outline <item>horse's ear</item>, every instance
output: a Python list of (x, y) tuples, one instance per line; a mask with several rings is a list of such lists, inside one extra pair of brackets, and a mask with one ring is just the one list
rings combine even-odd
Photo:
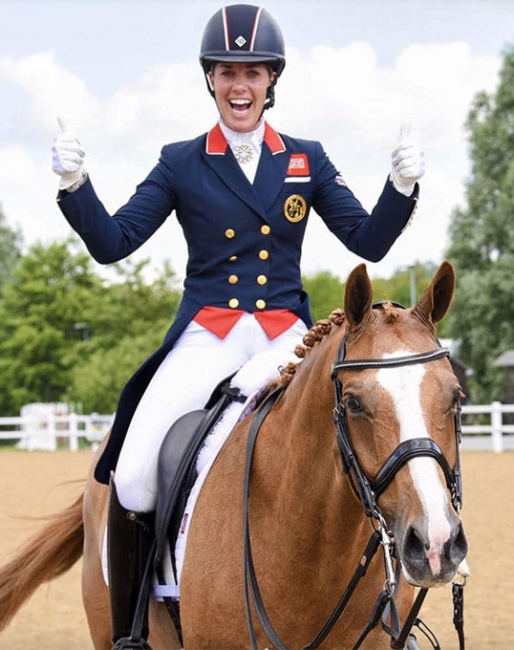
[(350, 274), (347, 280), (345, 290), (344, 310), (347, 321), (352, 326), (359, 325), (369, 314), (371, 309), (373, 292), (371, 282), (367, 272), (365, 264), (359, 264)]
[(442, 320), (448, 311), (452, 302), (455, 292), (456, 278), (453, 266), (447, 261), (443, 261), (439, 268), (430, 285), (424, 292), (413, 309), (413, 313), (424, 321), (428, 322), (435, 325)]

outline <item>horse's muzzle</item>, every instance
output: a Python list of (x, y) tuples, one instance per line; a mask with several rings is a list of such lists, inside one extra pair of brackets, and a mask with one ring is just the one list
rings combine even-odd
[(428, 588), (448, 583), (454, 579), (458, 570), (459, 566), (466, 557), (468, 546), (462, 523), (456, 515), (452, 514), (450, 518), (448, 535), (443, 539), (434, 540), (429, 537), (427, 527), (420, 522), (415, 522), (408, 526), (403, 539), (399, 539), (400, 543), (399, 547), (402, 565), (406, 579), (414, 585)]

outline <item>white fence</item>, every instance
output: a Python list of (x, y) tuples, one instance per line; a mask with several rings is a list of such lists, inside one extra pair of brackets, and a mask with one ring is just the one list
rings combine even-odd
[[(30, 450), (35, 449), (55, 450), (60, 446), (68, 447), (72, 452), (79, 449), (81, 439), (96, 446), (103, 438), (113, 422), (113, 415), (102, 415), (98, 414), (82, 415), (71, 413), (66, 415), (55, 415), (0, 418), (0, 440), (16, 440), (19, 448)], [(504, 423), (504, 415), (514, 414), (514, 404), (505, 405), (497, 401), (489, 405), (466, 405), (462, 407), (463, 420), (462, 433), (463, 431), (462, 450), (487, 450), (499, 453), (508, 450), (514, 450), (514, 424)]]
[[(462, 448), (466, 450), (489, 450), (499, 453), (503, 451), (514, 450), (514, 424), (504, 423), (504, 415), (514, 414), (514, 404), (503, 404), (499, 402), (494, 402), (489, 405), (466, 405), (462, 407), (463, 421), (462, 431), (463, 435)], [(489, 420), (475, 425), (472, 420)], [(514, 418), (508, 418), (513, 422)]]
[(17, 448), (29, 450), (39, 449), (50, 450), (55, 450), (60, 446), (68, 447), (71, 451), (76, 451), (80, 448), (79, 440), (82, 439), (96, 447), (108, 431), (113, 421), (113, 415), (102, 415), (98, 414), (80, 415), (73, 413), (58, 415), (48, 413), (45, 414), (0, 418), (0, 440), (17, 440)]

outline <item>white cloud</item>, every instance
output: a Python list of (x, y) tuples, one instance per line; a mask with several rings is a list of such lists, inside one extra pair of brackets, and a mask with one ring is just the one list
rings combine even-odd
[(28, 125), (32, 121), (37, 128), (56, 129), (56, 116), (60, 115), (65, 119), (72, 116), (76, 122), (81, 123), (95, 119), (98, 111), (100, 102), (89, 93), (84, 82), (58, 64), (52, 52), (46, 52), (17, 59), (10, 57), (6, 57), (0, 60), (0, 75), (7, 81), (17, 86), (24, 91), (29, 101), (26, 109), (25, 120)]
[[(474, 94), (480, 90), (494, 91), (500, 62), (499, 57), (475, 56), (465, 42), (442, 45), (414, 45), (403, 50), (392, 68), (379, 67), (373, 47), (357, 41), (344, 48), (317, 46), (306, 52), (288, 50), (288, 64), (277, 88), (277, 104), (268, 117), (275, 128), (294, 136), (319, 139), (367, 209), (372, 209), (389, 171), (390, 154), (402, 121), (412, 121), (418, 138), (427, 155), (427, 173), (422, 185), (422, 198), (414, 224), (402, 236), (384, 262), (370, 267), (375, 274), (386, 275), (417, 260), (441, 260), (450, 212), (463, 198), (463, 182), (470, 169), (463, 125)], [(87, 152), (87, 165), (96, 188), (107, 208), (113, 211), (126, 200), (155, 163), (163, 143), (190, 138), (208, 129), (217, 118), (214, 103), (209, 97), (198, 63), (151, 66), (140, 78), (102, 98), (93, 96), (80, 78), (66, 70), (50, 52), (17, 59), (9, 57), (0, 60), (0, 76), (23, 92), (27, 100), (20, 119), (26, 130), (39, 129), (49, 135), (47, 142), (34, 137), (34, 144), (11, 145), (0, 151), (1, 198), (8, 220), (22, 225), (26, 241), (69, 235), (69, 228), (53, 203), (58, 181), (50, 170), (51, 134), (55, 132), (55, 113), (60, 113), (76, 127)], [(313, 215), (303, 256), (303, 270), (308, 274), (325, 268), (344, 277), (356, 262)], [(182, 275), (187, 251), (174, 218), (136, 255), (169, 258)]]

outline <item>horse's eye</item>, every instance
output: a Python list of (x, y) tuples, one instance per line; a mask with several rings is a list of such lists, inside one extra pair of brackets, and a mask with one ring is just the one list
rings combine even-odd
[(345, 406), (348, 412), (355, 414), (362, 412), (362, 408), (361, 404), (357, 398), (352, 395), (348, 395), (345, 400)]
[(458, 404), (461, 399), (465, 398), (465, 395), (462, 390), (460, 386), (455, 389), (453, 393), (452, 406), (452, 410), (456, 410)]

